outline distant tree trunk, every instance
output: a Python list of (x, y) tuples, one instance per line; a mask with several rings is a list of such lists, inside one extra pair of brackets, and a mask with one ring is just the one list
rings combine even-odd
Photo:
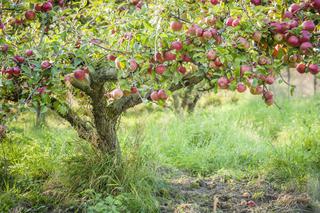
[(186, 111), (189, 113), (195, 112), (194, 111), (194, 110), (200, 98), (201, 97), (199, 93), (195, 92), (193, 86), (189, 86), (191, 87), (188, 87), (183, 91), (179, 93), (175, 93), (173, 97), (174, 107), (176, 112), (181, 113), (182, 111)]
[(317, 91), (317, 78), (315, 74), (314, 77), (314, 85), (313, 83), (314, 91), (314, 95), (316, 95)]
[(41, 104), (38, 100), (36, 107), (36, 120), (35, 124), (38, 128), (42, 123), (42, 119), (41, 108)]
[(201, 96), (198, 94), (196, 94), (192, 101), (189, 101), (187, 108), (187, 112), (189, 113), (193, 113), (197, 103), (199, 100)]
[(180, 104), (180, 98), (178, 93), (174, 93), (173, 96), (173, 104), (175, 113), (179, 113), (177, 114), (181, 113)]
[(291, 87), (290, 84), (291, 86), (290, 80), (291, 82), (291, 77), (290, 68), (288, 65), (287, 70), (287, 75), (288, 89), (288, 97), (290, 100), (291, 94)]

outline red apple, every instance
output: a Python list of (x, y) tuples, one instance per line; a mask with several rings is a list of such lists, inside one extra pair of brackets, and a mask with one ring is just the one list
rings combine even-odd
[(123, 97), (124, 93), (123, 92), (120, 88), (118, 88), (114, 89), (111, 93), (111, 97), (114, 99), (121, 99), (119, 98)]
[(171, 49), (175, 49), (176, 51), (180, 51), (183, 47), (182, 43), (179, 41), (175, 41), (171, 43)]
[(259, 31), (255, 31), (252, 37), (252, 38), (254, 41), (259, 43), (260, 42), (262, 37), (262, 33)]
[(161, 89), (157, 92), (157, 94), (159, 98), (159, 99), (166, 100), (168, 97), (165, 91)]
[(176, 55), (173, 53), (169, 51), (168, 51), (164, 53), (164, 59), (167, 61), (172, 61), (176, 60)]
[(317, 64), (310, 64), (308, 67), (311, 74), (315, 75), (319, 73), (319, 68)]
[(46, 86), (42, 86), (44, 87), (37, 88), (37, 92), (40, 94), (44, 94), (46, 91), (47, 87)]
[(288, 18), (286, 19), (292, 19), (293, 18), (293, 14), (291, 12), (287, 11), (286, 11), (283, 16), (284, 19)]
[(310, 42), (303, 42), (300, 46), (300, 51), (304, 54), (306, 54), (312, 50), (313, 46)]
[(40, 12), (42, 11), (42, 4), (36, 4), (35, 7), (35, 11)]
[(107, 56), (107, 60), (111, 61), (115, 61), (117, 57), (111, 54), (108, 54)]
[(14, 67), (12, 71), (12, 74), (16, 76), (19, 76), (21, 72), (21, 71), (20, 67)]
[(300, 45), (299, 38), (295, 36), (290, 36), (287, 40), (287, 41), (290, 46), (297, 47)]
[(184, 54), (181, 56), (181, 59), (185, 62), (191, 62), (192, 60), (188, 55)]
[(51, 11), (53, 7), (51, 2), (48, 1), (48, 2), (43, 3), (42, 7), (41, 8), (43, 12), (47, 12)]
[(264, 79), (266, 83), (270, 85), (274, 83), (275, 80), (273, 76), (269, 75)]
[(9, 68), (6, 70), (6, 74), (11, 75), (12, 75), (14, 71), (13, 72), (13, 68)]
[(312, 7), (318, 10), (319, 13), (320, 9), (320, 0), (313, 0), (312, 5)]
[(250, 44), (249, 43), (245, 38), (241, 37), (240, 36), (237, 40), (238, 48), (243, 49), (249, 49), (250, 48)]
[(300, 6), (299, 5), (294, 3), (295, 4), (291, 4), (289, 8), (289, 11), (292, 13), (294, 13), (300, 9)]
[(196, 36), (201, 37), (202, 37), (203, 33), (204, 32), (202, 28), (198, 27), (199, 28), (196, 28), (195, 32)]
[(222, 66), (223, 65), (219, 58), (218, 57), (214, 60), (214, 64), (218, 67)]
[[(269, 106), (273, 105), (274, 101), (273, 98), (269, 98), (271, 99), (265, 99), (265, 103)], [(248, 205), (249, 205), (249, 204), (248, 203)], [(253, 206), (254, 206), (254, 205), (253, 204)]]
[(9, 48), (10, 47), (6, 44), (5, 44), (0, 47), (0, 51), (4, 53), (8, 53), (7, 52)]
[(218, 34), (218, 30), (214, 28), (211, 28), (210, 31), (212, 35), (213, 36), (217, 36)]
[(212, 16), (208, 17), (205, 18), (205, 23), (210, 26), (212, 26), (216, 23), (217, 19), (216, 17)]
[(312, 31), (315, 29), (315, 25), (313, 21), (309, 20), (308, 21), (304, 21), (302, 24), (302, 26), (303, 30)]
[(150, 96), (151, 100), (156, 101), (160, 100), (159, 99), (158, 92), (157, 91), (153, 91)]
[(295, 28), (299, 26), (299, 24), (297, 20), (292, 20), (288, 22), (289, 26), (290, 30), (291, 29)]
[(210, 31), (206, 30), (205, 30), (202, 35), (203, 38), (207, 40), (210, 40), (208, 39), (212, 38), (212, 33)]
[(14, 55), (14, 61), (18, 63), (24, 63), (25, 59), (24, 57), (16, 55), (15, 57)]
[(243, 83), (239, 82), (237, 85), (237, 90), (240, 94), (241, 93), (245, 92), (247, 88), (246, 87)]
[(135, 59), (132, 59), (129, 61), (130, 65), (130, 71), (133, 72), (137, 70), (138, 66), (138, 65)]
[(60, 7), (64, 7), (65, 3), (64, 0), (58, 0), (58, 4)]
[(74, 73), (74, 77), (79, 80), (84, 80), (85, 78), (85, 74), (86, 74), (84, 70), (80, 69), (76, 70), (72, 73)]
[(207, 58), (210, 60), (215, 60), (217, 58), (217, 54), (215, 50), (209, 50), (207, 54)]
[(35, 12), (30, 10), (25, 13), (25, 18), (28, 20), (34, 20), (36, 16)]
[(252, 71), (252, 67), (248, 65), (241, 65), (240, 68), (240, 75), (242, 76), (247, 72), (251, 72)]
[(182, 29), (183, 25), (181, 22), (177, 21), (172, 21), (174, 22), (171, 22), (170, 26), (173, 31), (180, 31)]
[(162, 75), (166, 70), (166, 66), (162, 64), (161, 64), (157, 66), (155, 70), (157, 74), (158, 74)]
[(25, 54), (29, 57), (33, 55), (33, 51), (31, 50), (26, 50)]
[(261, 0), (251, 0), (251, 3), (257, 6), (260, 5), (261, 5)]
[(42, 62), (41, 65), (42, 70), (45, 70), (50, 68), (51, 67), (51, 63), (48, 61), (46, 60)]
[(297, 71), (302, 74), (305, 73), (306, 65), (301, 63), (297, 65), (296, 68)]
[(185, 67), (181, 65), (182, 66), (179, 66), (177, 70), (178, 70), (179, 73), (184, 74), (186, 73), (186, 68)]
[(229, 17), (226, 21), (226, 25), (228, 26), (232, 26), (233, 21), (234, 21), (232, 17)]
[(223, 89), (227, 89), (229, 85), (229, 82), (227, 78), (223, 76), (224, 77), (220, 77), (217, 82), (218, 82), (218, 84), (219, 88)]
[(133, 94), (137, 94), (138, 92), (138, 91), (137, 87), (133, 86), (131, 88), (131, 93)]
[(309, 31), (303, 30), (302, 29), (301, 34), (299, 38), (300, 43), (306, 42), (310, 41), (310, 40), (312, 36), (312, 35)]
[(238, 18), (232, 21), (232, 26), (235, 27), (239, 25), (240, 23), (240, 18)]
[(137, 5), (138, 4), (140, 0), (130, 0), (130, 1), (133, 5)]
[(267, 91), (263, 92), (263, 97), (266, 99), (272, 99), (273, 98), (273, 94), (272, 91)]
[(219, 4), (219, 0), (210, 0), (211, 4), (215, 5)]

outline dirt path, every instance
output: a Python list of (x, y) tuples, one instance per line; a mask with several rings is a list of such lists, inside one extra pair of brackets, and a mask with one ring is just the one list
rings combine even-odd
[(277, 212), (282, 213), (291, 212), (317, 212), (311, 208), (311, 199), (307, 194), (285, 193), (280, 193), (273, 189), (268, 183), (256, 181), (252, 182), (245, 180), (238, 181), (240, 180), (227, 179), (222, 177), (206, 178), (198, 178), (190, 176), (180, 171), (178, 174), (167, 179), (170, 189), (165, 199), (162, 199), (161, 212), (165, 213), (169, 212), (180, 213), (185, 213), (228, 212), (244, 213), (247, 212)]

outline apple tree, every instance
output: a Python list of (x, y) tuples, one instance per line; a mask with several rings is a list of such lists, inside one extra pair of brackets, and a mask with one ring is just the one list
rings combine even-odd
[[(281, 70), (287, 66), (296, 66), (299, 73), (309, 73), (316, 75), (319, 71), (319, 42), (320, 0), (307, 0), (303, 2), (273, 0), (187, 0), (147, 0), (91, 0), (9, 0), (0, 2), (0, 55), (1, 63), (0, 94), (0, 120), (3, 124), (24, 110), (41, 105), (43, 109), (52, 109), (69, 122), (77, 131), (80, 137), (90, 142), (100, 150), (115, 157), (121, 154), (116, 132), (116, 127), (120, 117), (126, 110), (139, 104), (151, 101), (157, 104), (164, 105), (172, 93), (183, 88), (196, 86), (202, 90), (215, 92), (221, 89), (243, 92), (249, 89), (252, 94), (261, 96), (267, 105), (272, 105), (275, 101), (272, 93), (267, 86), (273, 84), (276, 78), (281, 76)], [(89, 105), (89, 114), (84, 108)]]

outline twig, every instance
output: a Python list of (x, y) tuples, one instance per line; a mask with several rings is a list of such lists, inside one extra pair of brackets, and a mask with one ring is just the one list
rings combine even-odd
[(279, 75), (282, 81), (289, 86), (294, 87), (295, 87), (295, 85), (291, 85), (290, 83), (285, 80), (281, 74), (280, 72)]
[(175, 15), (172, 13), (170, 13), (170, 16), (175, 18), (186, 23), (192, 24), (193, 23), (185, 19), (181, 18), (180, 17)]
[(241, 0), (240, 4), (241, 6), (241, 7), (250, 21), (252, 23), (253, 23), (251, 17), (249, 15), (247, 10), (243, 4), (243, 0)]
[(100, 45), (93, 42), (89, 42), (92, 44), (100, 48), (110, 52), (115, 52), (123, 54), (133, 54), (133, 52), (125, 51), (116, 50), (104, 47)]
[(274, 101), (274, 104), (279, 110), (283, 109), (276, 103), (278, 102)]

